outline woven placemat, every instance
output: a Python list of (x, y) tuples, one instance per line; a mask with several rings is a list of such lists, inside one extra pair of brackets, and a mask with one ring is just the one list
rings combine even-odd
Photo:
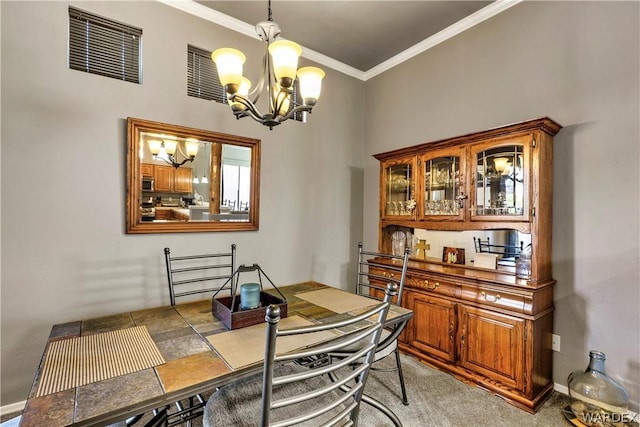
[(165, 360), (144, 325), (120, 330), (55, 341), (50, 343), (45, 356), (40, 380), (36, 394), (37, 397), (127, 374), (163, 364)]
[(316, 305), (337, 313), (344, 313), (358, 310), (375, 305), (380, 304), (380, 301), (344, 291), (336, 288), (327, 288), (325, 289), (295, 294), (295, 297), (299, 298)]
[[(256, 325), (232, 330), (223, 333), (212, 335), (207, 338), (214, 348), (230, 367), (235, 370), (264, 360), (266, 340), (266, 322)], [(279, 337), (276, 343), (276, 353), (280, 354), (306, 347), (334, 338), (338, 335), (338, 331), (323, 331), (299, 335)], [(314, 324), (299, 316), (292, 316), (283, 319), (279, 322), (278, 329), (290, 329)]]

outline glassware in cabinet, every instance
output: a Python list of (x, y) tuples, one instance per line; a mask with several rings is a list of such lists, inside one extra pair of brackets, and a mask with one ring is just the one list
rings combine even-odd
[(472, 168), (471, 211), (471, 219), (486, 221), (496, 220), (501, 221), (507, 220), (528, 221), (530, 206), (529, 194), (530, 136), (525, 136), (518, 138), (512, 138), (502, 141), (493, 141), (472, 147), (470, 158), (474, 164)]
[(431, 153), (421, 156), (419, 164), (421, 169), (422, 185), (422, 199), (421, 216), (433, 219), (443, 218), (449, 221), (454, 220), (464, 220), (464, 205), (462, 201), (466, 198), (464, 184), (464, 158), (461, 149)]
[(383, 218), (396, 217), (401, 217), (407, 219), (414, 219), (416, 207), (415, 190), (415, 181), (416, 161), (415, 157), (401, 159), (385, 162), (382, 166), (382, 174), (383, 172), (381, 195), (382, 193), (382, 204), (381, 209)]

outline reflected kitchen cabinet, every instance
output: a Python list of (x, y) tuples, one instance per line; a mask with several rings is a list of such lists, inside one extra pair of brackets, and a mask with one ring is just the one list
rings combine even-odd
[(193, 172), (191, 168), (181, 167), (177, 169), (171, 166), (154, 165), (154, 189), (156, 192), (175, 193), (192, 193), (192, 188)]
[(156, 192), (173, 192), (174, 168), (171, 166), (162, 166), (156, 165), (154, 168), (154, 188)]
[(193, 172), (191, 168), (180, 168), (175, 170), (174, 179), (174, 191), (177, 193), (191, 193), (193, 190)]
[(153, 177), (154, 175), (154, 165), (152, 164), (146, 163), (142, 163), (140, 167), (141, 175), (144, 177)]

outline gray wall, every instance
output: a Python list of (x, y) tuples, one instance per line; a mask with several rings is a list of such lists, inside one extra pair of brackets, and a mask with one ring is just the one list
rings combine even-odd
[[(271, 131), (247, 118), (237, 122), (227, 106), (186, 96), (186, 52), (188, 43), (210, 50), (223, 46), (241, 47), (248, 56), (247, 74), (256, 82), (262, 56), (261, 43), (157, 2), (72, 2), (75, 6), (143, 29), (143, 85), (137, 85), (67, 69), (67, 2), (0, 2), (2, 41), (2, 201), (1, 350), (2, 406), (25, 400), (52, 324), (169, 303), (162, 248), (169, 245), (176, 254), (223, 250), (237, 243), (239, 264), (258, 262), (276, 284), (290, 284), (311, 279), (346, 288), (348, 263), (362, 234), (363, 137), (364, 117), (354, 113), (364, 95), (364, 83), (324, 67), (327, 74), (321, 98), (307, 124), (290, 122)], [(128, 116), (262, 139), (260, 230), (256, 232), (125, 235), (126, 120)]]
[[(562, 352), (555, 353), (554, 380), (563, 385), (569, 371), (586, 367), (588, 349), (597, 348), (607, 353), (609, 372), (627, 386), (637, 404), (640, 370), (639, 317), (639, 105), (639, 3), (537, 2), (520, 4), (364, 84), (328, 69), (320, 102), (307, 125), (286, 124), (270, 132), (246, 121), (236, 121), (225, 107), (186, 96), (186, 43), (209, 49), (225, 45), (241, 47), (249, 57), (248, 69), (256, 69), (261, 55), (259, 43), (155, 2), (92, 2), (71, 4), (144, 28), (144, 85), (134, 85), (66, 69), (67, 2), (0, 2), (2, 30), (2, 276), (1, 289), (2, 405), (25, 400), (51, 324), (168, 303), (161, 251), (166, 245), (181, 251), (217, 250), (237, 242), (240, 262), (259, 262), (277, 284), (313, 279), (345, 288), (355, 245), (363, 233), (367, 247), (377, 244), (378, 164), (370, 154), (537, 117), (550, 116), (564, 126), (555, 142), (554, 187), (554, 275), (557, 280), (555, 332), (562, 336)], [(124, 234), (125, 118), (129, 116), (262, 138), (261, 215), (259, 232), (131, 236)], [(26, 17), (32, 20), (25, 36)]]
[[(378, 163), (370, 156), (379, 152), (534, 118), (549, 116), (564, 126), (554, 142), (553, 273), (557, 281), (555, 297), (555, 333), (561, 335), (561, 353), (554, 353), (554, 382), (566, 386), (566, 376), (573, 370), (586, 368), (590, 348), (606, 352), (608, 372), (627, 387), (638, 410), (640, 378), (640, 360), (639, 193), (639, 32), (639, 2), (524, 2), (366, 83), (367, 103), (364, 216), (366, 245), (377, 243)], [(408, 92), (398, 101), (398, 91), (408, 88)]]

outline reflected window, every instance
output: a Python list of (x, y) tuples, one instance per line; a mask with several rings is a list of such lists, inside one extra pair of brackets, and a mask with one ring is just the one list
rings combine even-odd
[(239, 210), (243, 209), (247, 206), (250, 195), (250, 168), (245, 166), (239, 166), (224, 164), (222, 167), (222, 194), (223, 206), (227, 206)]
[(251, 178), (250, 171), (251, 153), (249, 149), (245, 147), (229, 146), (224, 145), (222, 151), (222, 159), (221, 196), (222, 206), (235, 210), (247, 210), (250, 198)]

